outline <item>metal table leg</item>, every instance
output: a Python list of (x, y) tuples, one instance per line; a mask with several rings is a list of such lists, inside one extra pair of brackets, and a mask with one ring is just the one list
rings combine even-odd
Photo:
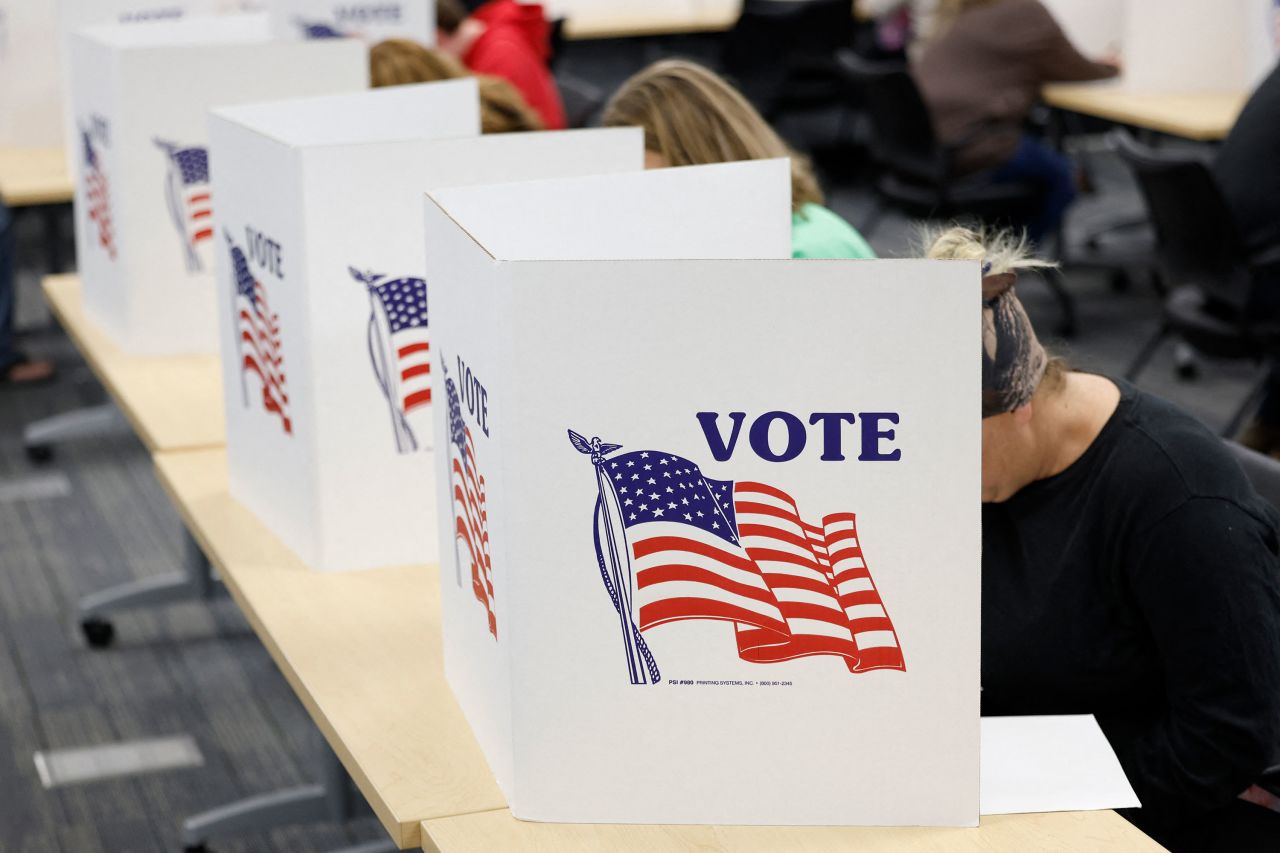
[(52, 455), (52, 446), (58, 443), (75, 440), (127, 433), (129, 428), (123, 416), (113, 403), (108, 402), (100, 405), (76, 410), (59, 414), (27, 424), (23, 432), (24, 449), (30, 459), (39, 462), (48, 461)]
[(245, 799), (222, 806), (189, 818), (183, 822), (181, 837), (186, 853), (198, 853), (216, 838), (266, 831), (281, 826), (305, 822), (346, 821), (352, 817), (355, 806), (354, 787), (337, 757), (326, 746), (321, 781), (317, 784), (303, 785)]
[(174, 602), (212, 598), (221, 591), (221, 585), (214, 576), (212, 566), (190, 534), (184, 531), (185, 570), (129, 582), (85, 596), (81, 600), (79, 606), (80, 626), (90, 647), (101, 648), (109, 646), (114, 637), (114, 626), (106, 617), (107, 613), (118, 610), (160, 605)]

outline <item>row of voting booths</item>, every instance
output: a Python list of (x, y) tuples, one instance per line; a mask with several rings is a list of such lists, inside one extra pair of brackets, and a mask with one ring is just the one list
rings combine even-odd
[(317, 39), (352, 35), (370, 43), (393, 37), (410, 38), (428, 45), (435, 43), (435, 0), (0, 0), (0, 105), (0, 144), (42, 146), (77, 144), (75, 120), (64, 108), (69, 84), (69, 39), (71, 34), (91, 26), (169, 21), (202, 21), (208, 18), (261, 13), (272, 38), (284, 40)]
[(833, 825), (976, 825), (979, 813), (980, 265), (971, 262), (790, 260), (790, 167), (782, 160), (645, 171), (642, 131), (624, 128), (481, 136), (477, 84), (471, 79), (370, 91), (362, 38), (302, 38), (277, 11), (94, 25), (67, 35), (78, 251), (85, 312), (124, 352), (151, 358), (213, 352), (221, 357), (231, 494), (316, 572), (360, 571), (407, 564), (439, 564), (447, 678), (516, 817), (541, 821)]
[(628, 128), (482, 136), (474, 79), (367, 91), (366, 49), (358, 39), (280, 40), (260, 14), (85, 28), (70, 35), (71, 110), (77, 131), (77, 231), (85, 312), (123, 351), (149, 357), (216, 351), (222, 360), (230, 492), (315, 571), (356, 571), (403, 564), (440, 564), (447, 677), (516, 816), (538, 820), (713, 823), (974, 825), (978, 820), (979, 476), (979, 269), (975, 263), (790, 261), (790, 169), (784, 160), (645, 172), (642, 131)]

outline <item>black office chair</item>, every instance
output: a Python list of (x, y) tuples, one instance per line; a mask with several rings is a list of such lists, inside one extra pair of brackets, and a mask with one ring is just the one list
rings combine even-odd
[(557, 17), (549, 20), (549, 38), (550, 56), (548, 62), (548, 66), (553, 73), (558, 70), (562, 60), (567, 42), (565, 31), (566, 18), (562, 17)]
[(850, 91), (836, 65), (836, 52), (852, 46), (855, 27), (849, 0), (744, 0), (741, 14), (734, 26), (721, 39), (721, 66), (765, 117), (773, 122), (787, 112), (845, 105)]
[[(1024, 228), (1036, 209), (1041, 188), (1030, 182), (994, 182), (988, 173), (966, 176), (958, 175), (955, 160), (964, 143), (950, 146), (940, 143), (930, 114), (915, 81), (904, 64), (871, 62), (849, 51), (842, 51), (837, 58), (844, 75), (861, 91), (871, 128), (870, 152), (877, 174), (875, 189), (880, 200), (871, 218), (861, 226), (864, 234), (873, 232), (888, 205), (921, 219), (977, 219), (985, 224)], [(1057, 269), (1047, 269), (1042, 276), (1060, 305), (1061, 317), (1058, 333), (1067, 338), (1076, 333), (1076, 307)]]
[[(1229, 359), (1248, 359), (1260, 364), (1280, 357), (1280, 313), (1259, 314), (1257, 300), (1269, 277), (1272, 287), (1280, 285), (1280, 245), (1256, 254), (1247, 251), (1229, 208), (1207, 162), (1193, 155), (1157, 151), (1141, 144), (1125, 131), (1115, 131), (1110, 139), (1135, 174), (1155, 228), (1157, 263), (1169, 291), (1164, 303), (1162, 321), (1155, 335), (1144, 345), (1127, 372), (1127, 378), (1134, 381), (1166, 338), (1176, 336), (1206, 355)], [(1234, 436), (1264, 390), (1265, 372), (1227, 425), (1224, 435)]]

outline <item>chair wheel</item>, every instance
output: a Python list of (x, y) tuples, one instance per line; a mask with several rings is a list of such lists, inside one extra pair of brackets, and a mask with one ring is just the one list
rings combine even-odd
[(81, 630), (88, 645), (92, 648), (99, 649), (108, 647), (113, 643), (115, 631), (114, 626), (109, 620), (95, 616), (84, 619), (81, 623)]
[(1199, 368), (1197, 364), (1194, 360), (1188, 360), (1183, 362), (1178, 363), (1176, 367), (1176, 374), (1180, 380), (1191, 381), (1199, 378)]
[(25, 452), (29, 461), (36, 464), (45, 464), (49, 462), (53, 459), (54, 453), (53, 448), (49, 445), (42, 445), (30, 445), (25, 448)]

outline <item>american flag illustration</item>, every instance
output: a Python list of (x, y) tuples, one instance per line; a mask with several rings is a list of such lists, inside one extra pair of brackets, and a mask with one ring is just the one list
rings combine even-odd
[(197, 146), (181, 146), (156, 139), (155, 144), (165, 152), (169, 160), (169, 167), (166, 179), (166, 198), (171, 217), (184, 247), (187, 269), (194, 272), (204, 268), (197, 250), (200, 244), (211, 239), (213, 235), (212, 210), (209, 182), (208, 149)]
[(95, 147), (92, 136), (88, 131), (82, 130), (85, 190), (88, 210), (87, 215), (95, 227), (99, 246), (106, 251), (109, 258), (114, 261), (117, 255), (111, 211), (111, 194), (108, 180), (104, 171), (100, 153)]
[(332, 24), (321, 21), (309, 21), (294, 17), (294, 24), (299, 30), (304, 39), (311, 40), (341, 38), (348, 36)]
[(419, 443), (407, 419), (409, 413), (431, 403), (430, 372), (430, 351), (428, 335), (427, 288), (425, 279), (408, 277), (385, 281), (385, 276), (361, 272), (349, 266), (350, 275), (367, 287), (370, 296), (371, 312), (367, 327), (367, 345), (375, 376), (388, 403), (397, 449), (402, 453), (418, 450)]
[(248, 376), (257, 376), (261, 386), (261, 401), (265, 411), (279, 417), (284, 433), (292, 435), (292, 425), (280, 335), (279, 316), (270, 309), (266, 288), (253, 276), (243, 250), (236, 246), (228, 233), (227, 238), (236, 285), (232, 305), (244, 405), (249, 406)]
[(771, 663), (817, 655), (838, 655), (851, 673), (907, 668), (897, 635), (864, 559), (854, 512), (832, 513), (815, 522), (804, 519), (792, 495), (771, 485), (749, 481), (718, 480), (706, 477), (695, 463), (676, 455), (647, 450), (607, 456), (619, 448), (569, 431), (573, 446), (592, 457), (600, 490), (596, 505), (597, 555), (604, 581), (620, 617), (632, 683), (658, 682), (658, 670), (640, 634), (654, 627), (679, 620), (706, 619), (733, 622), (738, 657), (752, 663)]
[[(464, 424), (456, 385), (444, 366), (445, 385), (449, 411), (450, 482), (455, 526), (455, 547), (461, 542), (469, 559), (473, 594), (485, 609), (490, 633), (497, 640), (498, 633), (494, 605), (494, 592), (488, 535), (485, 479), (476, 465), (475, 443), (469, 427)], [(461, 585), (461, 558), (456, 561), (458, 575), (457, 582)]]

